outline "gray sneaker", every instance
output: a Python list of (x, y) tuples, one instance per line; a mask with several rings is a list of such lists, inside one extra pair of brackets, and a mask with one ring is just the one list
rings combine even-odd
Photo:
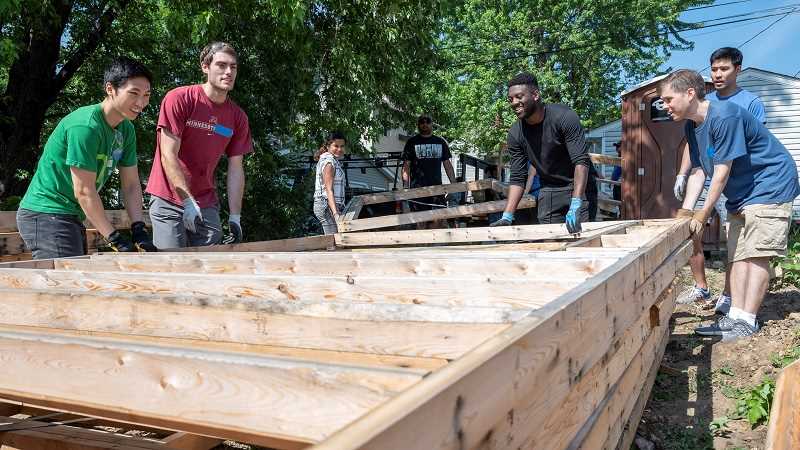
[(714, 307), (714, 313), (721, 315), (727, 315), (730, 310), (731, 306), (731, 297), (725, 294), (721, 294), (718, 298)]
[(729, 331), (733, 328), (736, 321), (727, 316), (721, 316), (715, 323), (708, 326), (698, 327), (694, 330), (695, 334), (703, 336), (719, 336), (725, 334), (723, 333)]
[(748, 323), (742, 320), (735, 320), (731, 329), (722, 333), (722, 341), (726, 342), (738, 340), (737, 339), (749, 337), (755, 334), (761, 329), (757, 322), (755, 328)]

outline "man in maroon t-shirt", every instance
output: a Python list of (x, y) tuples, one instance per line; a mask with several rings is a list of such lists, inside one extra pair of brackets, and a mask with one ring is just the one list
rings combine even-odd
[(206, 83), (175, 88), (167, 93), (162, 102), (157, 127), (156, 152), (146, 191), (152, 195), (149, 211), (151, 217), (155, 246), (162, 249), (220, 244), (222, 232), (215, 181), (215, 171), (223, 152), (228, 160), (227, 185), (230, 235), (225, 238), (225, 243), (236, 243), (242, 240), (243, 234), (240, 220), (245, 178), (243, 166), (243, 155), (252, 151), (252, 142), (247, 115), (227, 94), (233, 89), (237, 72), (237, 53), (228, 43), (214, 42), (204, 48), (201, 54), (201, 69), (207, 76)]

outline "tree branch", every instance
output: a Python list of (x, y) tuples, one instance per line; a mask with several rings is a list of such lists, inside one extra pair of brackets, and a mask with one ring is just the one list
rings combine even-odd
[(117, 0), (114, 5), (109, 6), (98, 20), (95, 28), (87, 37), (85, 42), (80, 46), (58, 72), (54, 78), (52, 87), (54, 94), (60, 92), (85, 61), (97, 48), (101, 42), (109, 32), (114, 21), (117, 17), (127, 6), (131, 0)]

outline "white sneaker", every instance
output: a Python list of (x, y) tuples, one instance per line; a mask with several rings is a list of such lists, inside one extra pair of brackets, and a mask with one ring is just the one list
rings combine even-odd
[(727, 315), (731, 307), (731, 297), (724, 294), (720, 294), (716, 302), (714, 309), (715, 313), (721, 315)]
[(708, 289), (703, 289), (696, 286), (693, 286), (680, 295), (676, 303), (683, 304), (687, 304), (702, 301), (706, 301), (710, 299), (710, 293)]

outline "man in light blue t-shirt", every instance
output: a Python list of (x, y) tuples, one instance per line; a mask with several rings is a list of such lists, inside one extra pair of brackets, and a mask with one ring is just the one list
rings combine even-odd
[[(711, 182), (703, 209), (690, 211), (682, 208), (678, 215), (691, 217), (689, 228), (694, 236), (702, 234), (706, 222), (722, 193), (727, 197), (726, 206), (730, 223), (728, 242), (728, 255), (732, 301), (729, 313), (710, 326), (698, 327), (695, 332), (701, 335), (720, 335), (724, 341), (754, 335), (759, 329), (756, 316), (766, 291), (769, 279), (769, 264), (772, 257), (785, 255), (793, 201), (800, 193), (797, 169), (791, 156), (786, 149), (759, 120), (742, 107), (732, 102), (712, 102), (705, 98), (705, 84), (701, 75), (695, 71), (683, 69), (672, 73), (659, 85), (659, 92), (674, 120), (686, 120), (685, 132), (690, 150), (691, 168), (700, 168), (705, 175), (711, 177)], [(684, 205), (695, 206), (705, 178), (692, 176), (687, 187)]]
[[(741, 88), (737, 84), (737, 77), (741, 70), (743, 55), (737, 48), (724, 47), (713, 52), (710, 58), (711, 76), (715, 91), (706, 95), (706, 99), (713, 102), (718, 101), (730, 101), (744, 108), (756, 118), (760, 123), (766, 123), (765, 109), (759, 98), (750, 92)], [(702, 245), (702, 236), (695, 236), (693, 253), (690, 259), (690, 266), (696, 284), (680, 296), (679, 303), (687, 303), (710, 300), (711, 296), (705, 274), (705, 261)], [(688, 142), (683, 152), (681, 165), (678, 172), (674, 189), (674, 194), (678, 200), (684, 200), (686, 187), (691, 167)], [(723, 291), (718, 298), (715, 305), (716, 312), (720, 314), (727, 314), (731, 304), (729, 271), (726, 270), (725, 286)], [(725, 199), (724, 194), (716, 206), (721, 222), (726, 222), (726, 214), (724, 205)], [(699, 169), (693, 175), (701, 178), (706, 176)], [(705, 179), (705, 189), (707, 189), (710, 181), (709, 177)], [(684, 208), (691, 208), (693, 205), (683, 205)], [(705, 190), (700, 198), (706, 198)]]

